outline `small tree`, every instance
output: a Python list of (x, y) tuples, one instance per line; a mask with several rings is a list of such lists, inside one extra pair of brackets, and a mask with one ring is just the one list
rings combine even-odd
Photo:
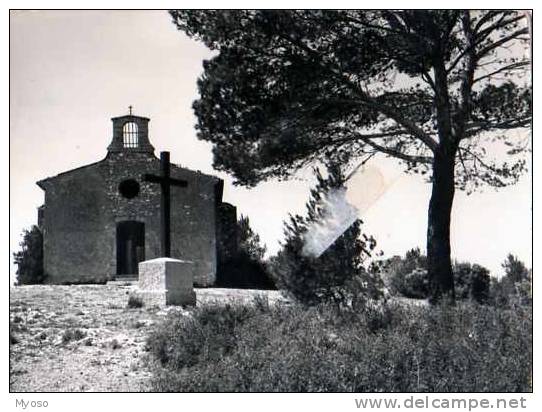
[(507, 257), (502, 266), (505, 271), (505, 275), (512, 283), (521, 282), (526, 280), (530, 280), (529, 270), (527, 268), (524, 263), (515, 256), (509, 253)]
[(311, 224), (324, 218), (326, 211), (322, 206), (323, 200), (332, 190), (343, 188), (344, 179), (339, 167), (330, 166), (328, 178), (324, 178), (318, 169), (315, 169), (317, 184), (311, 191), (307, 206), (307, 216), (290, 216), (290, 221), (285, 224), (285, 238), (281, 250), (271, 263), (279, 288), (284, 289), (301, 302), (310, 305), (328, 301), (343, 303), (347, 298), (347, 294), (363, 295), (375, 298), (380, 295), (381, 283), (378, 275), (368, 273), (363, 266), (364, 257), (370, 256), (376, 245), (374, 238), (364, 235), (360, 238), (361, 219), (356, 220), (324, 253), (317, 257), (307, 253), (304, 249), (307, 241), (306, 236)]
[(523, 262), (510, 253), (502, 265), (506, 274), (499, 279), (493, 279), (491, 286), (491, 298), (494, 305), (499, 306), (507, 306), (524, 305), (532, 303), (531, 279), (532, 275), (531, 271), (527, 268)]
[(239, 250), (244, 252), (252, 259), (256, 261), (263, 261), (266, 248), (265, 246), (261, 244), (259, 235), (251, 229), (249, 218), (241, 215), (237, 223), (238, 229)]
[(14, 262), (18, 267), (16, 274), (17, 276), (17, 285), (32, 284), (38, 284), (43, 283), (46, 277), (43, 268), (43, 238), (40, 230), (35, 224), (29, 230), (25, 229), (23, 232), (23, 239), (20, 244), (21, 250), (13, 254)]
[(236, 288), (275, 289), (275, 285), (269, 274), (266, 266), (264, 262), (265, 246), (261, 244), (259, 235), (251, 228), (249, 218), (241, 215), (237, 223), (238, 247), (237, 251), (224, 262), (217, 277), (217, 286)]

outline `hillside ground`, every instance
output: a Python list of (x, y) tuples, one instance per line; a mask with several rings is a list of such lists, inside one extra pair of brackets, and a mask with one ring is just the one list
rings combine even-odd
[[(132, 285), (74, 285), (70, 286), (35, 285), (14, 287), (10, 291), (10, 392), (129, 392), (150, 390), (148, 382), (151, 376), (151, 358), (146, 347), (146, 339), (154, 324), (166, 318), (168, 313), (177, 312), (188, 314), (190, 310), (172, 306), (160, 309), (156, 307), (128, 308), (127, 303)], [(271, 300), (280, 299), (279, 292), (265, 292), (250, 290), (220, 289), (196, 289), (198, 306), (212, 301), (224, 303), (235, 301), (249, 301), (259, 293), (266, 293)]]

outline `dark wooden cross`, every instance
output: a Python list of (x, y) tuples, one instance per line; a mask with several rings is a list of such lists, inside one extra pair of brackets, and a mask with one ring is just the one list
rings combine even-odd
[(171, 205), (170, 196), (170, 190), (171, 186), (182, 187), (187, 187), (188, 182), (183, 180), (172, 178), (170, 176), (170, 153), (166, 151), (160, 153), (160, 167), (161, 171), (160, 175), (146, 174), (143, 175), (143, 180), (152, 183), (159, 183), (161, 186), (161, 249), (163, 257), (171, 257), (171, 238), (170, 215), (170, 209)]

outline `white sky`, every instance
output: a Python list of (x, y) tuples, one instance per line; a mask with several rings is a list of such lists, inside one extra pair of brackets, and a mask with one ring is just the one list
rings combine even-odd
[[(43, 203), (43, 192), (34, 184), (38, 180), (103, 158), (111, 138), (111, 117), (126, 114), (128, 105), (134, 105), (134, 114), (150, 117), (150, 139), (157, 151), (170, 150), (172, 161), (189, 168), (217, 175), (226, 180), (224, 200), (237, 205), (238, 212), (249, 216), (253, 227), (259, 234), (271, 253), (275, 252), (282, 237), (282, 223), (289, 213), (303, 212), (311, 183), (309, 176), (289, 182), (267, 182), (252, 190), (231, 186), (231, 178), (212, 169), (211, 145), (197, 140), (194, 129), (195, 119), (191, 106), (197, 96), (196, 81), (202, 70), (202, 60), (210, 57), (210, 52), (203, 46), (177, 31), (165, 11), (23, 11), (10, 13), (10, 254), (18, 249), (22, 229), (36, 223), (36, 208)], [(454, 205), (452, 229), (452, 248), (454, 258), (480, 263), (499, 275), (501, 263), (509, 252), (516, 254), (531, 266), (531, 178), (527, 174), (517, 185), (497, 192), (490, 188), (469, 196), (457, 191)], [(425, 248), (426, 219), (430, 188), (420, 177), (403, 175), (393, 161), (375, 159), (370, 167), (355, 178), (354, 198), (358, 198), (366, 231), (374, 235), (386, 255), (402, 254), (411, 247)], [(374, 186), (375, 176), (387, 188), (369, 208), (366, 201)]]

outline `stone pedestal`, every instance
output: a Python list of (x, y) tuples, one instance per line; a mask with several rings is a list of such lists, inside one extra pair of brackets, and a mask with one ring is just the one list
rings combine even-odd
[(139, 263), (139, 279), (137, 295), (143, 299), (145, 306), (151, 306), (156, 305), (160, 306), (171, 305), (195, 305), (196, 301), (196, 297), (193, 287), (193, 279), (194, 265), (192, 262), (169, 258), (159, 258), (145, 261)]

